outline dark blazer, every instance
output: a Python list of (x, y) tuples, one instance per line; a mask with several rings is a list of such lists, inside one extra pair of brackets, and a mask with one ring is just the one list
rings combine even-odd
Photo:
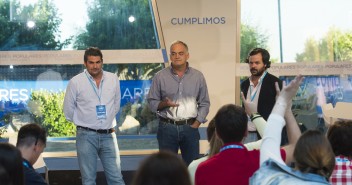
[[(257, 110), (260, 115), (266, 120), (267, 120), (272, 110), (275, 103), (276, 91), (275, 86), (275, 82), (279, 82), (279, 86), (281, 90), (282, 88), (282, 81), (275, 76), (269, 73), (267, 73), (263, 80), (260, 92), (258, 99), (258, 105)], [(250, 83), (249, 78), (247, 79), (241, 83), (241, 90), (244, 94), (245, 97), (247, 97), (247, 93), (249, 88)]]

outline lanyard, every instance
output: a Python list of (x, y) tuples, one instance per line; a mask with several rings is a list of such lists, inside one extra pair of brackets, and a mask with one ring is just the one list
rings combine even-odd
[(27, 167), (25, 168), (30, 168), (30, 164), (26, 161), (23, 161), (23, 166)]
[(252, 95), (252, 86), (250, 86), (250, 90), (251, 102), (253, 101), (258, 91), (259, 87), (260, 85), (261, 87), (261, 83), (262, 85), (263, 80), (267, 73), (267, 72), (266, 70), (260, 79), (260, 82), (257, 86), (255, 93)]
[(220, 151), (221, 152), (228, 149), (243, 149), (243, 147), (242, 146), (233, 144), (234, 145), (228, 145), (224, 147), (221, 148)]
[(344, 158), (336, 158), (336, 162), (343, 162), (344, 163), (349, 162), (349, 160)]
[(98, 89), (98, 93), (97, 90), (97, 89), (95, 85), (89, 77), (85, 71), (85, 73), (93, 89), (99, 100), (100, 105), (101, 103), (101, 98), (103, 83), (103, 79), (101, 82), (101, 88)]

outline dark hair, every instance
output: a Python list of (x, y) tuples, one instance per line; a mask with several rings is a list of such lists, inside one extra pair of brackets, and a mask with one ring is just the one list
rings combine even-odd
[(213, 136), (215, 132), (215, 118), (213, 118), (209, 123), (207, 129), (207, 139), (209, 143), (210, 141)]
[(14, 146), (10, 144), (6, 143), (0, 143), (0, 166), (4, 166), (3, 167), (7, 173), (12, 183), (12, 185), (24, 185), (24, 174), (22, 162), (22, 156), (20, 151)]
[(34, 144), (35, 145), (40, 141), (44, 144), (46, 144), (46, 131), (39, 125), (34, 123), (30, 123), (21, 127), (18, 133), (17, 143), (16, 145), (17, 147), (26, 146), (30, 146)]
[(171, 49), (175, 44), (179, 44), (183, 45), (186, 49), (187, 53), (188, 52), (188, 48), (187, 44), (182, 41), (178, 40), (175, 41), (174, 40), (171, 44), (170, 49), (171, 51)]
[(271, 63), (270, 59), (270, 55), (268, 51), (266, 49), (260, 48), (254, 48), (254, 49), (250, 51), (247, 57), (246, 62), (247, 63), (249, 63), (249, 57), (255, 55), (259, 53), (262, 55), (262, 59), (265, 66), (266, 64), (266, 69), (269, 68), (270, 68)]
[(133, 180), (133, 185), (191, 185), (190, 177), (186, 166), (184, 162), (175, 154), (168, 151), (162, 151), (153, 154), (144, 160), (139, 168), (136, 173)]
[(90, 47), (85, 50), (84, 58), (84, 62), (87, 62), (88, 60), (88, 56), (100, 56), (100, 57), (103, 61), (103, 55), (101, 51), (98, 47)]
[(350, 120), (338, 120), (328, 128), (327, 137), (330, 143), (334, 153), (336, 156), (341, 155), (348, 157), (352, 157), (352, 121)]
[(1, 165), (0, 166), (0, 179), (1, 185), (13, 185), (9, 175), (5, 168)]
[(216, 131), (218, 135), (225, 144), (229, 142), (241, 142), (243, 139), (247, 130), (247, 125), (248, 119), (247, 115), (242, 107), (232, 104), (228, 104), (223, 106), (218, 110), (218, 111), (215, 116), (215, 123)]
[(312, 173), (317, 174), (323, 176), (327, 179), (330, 177), (334, 169), (335, 163), (335, 156), (333, 152), (329, 142), (325, 136), (320, 131), (314, 130), (308, 130), (304, 133), (303, 133), (297, 142), (295, 148), (293, 155), (295, 160), (295, 168), (304, 173)]

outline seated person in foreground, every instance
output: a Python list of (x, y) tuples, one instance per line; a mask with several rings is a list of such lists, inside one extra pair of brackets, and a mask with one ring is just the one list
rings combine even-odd
[[(191, 178), (192, 184), (194, 184), (195, 176), (196, 169), (198, 168), (199, 164), (210, 158), (219, 152), (223, 144), (222, 140), (217, 137), (215, 133), (215, 121), (213, 118), (209, 123), (207, 129), (207, 136), (210, 148), (208, 153), (203, 157), (193, 161), (192, 162), (188, 167), (188, 170), (190, 174)], [(266, 124), (266, 122), (263, 117), (255, 113), (257, 112), (255, 107), (250, 105), (251, 103), (252, 102), (248, 101), (247, 102), (242, 92), (242, 99), (244, 103), (245, 109), (248, 115), (252, 115), (251, 120), (255, 125), (261, 137), (262, 136), (263, 136), (264, 129)], [(261, 144), (261, 140), (244, 144), (248, 151), (254, 150), (255, 149), (259, 149)]]
[[(195, 185), (214, 185), (212, 184), (220, 185), (225, 185), (232, 184), (245, 185), (249, 184), (249, 179), (258, 168), (259, 170), (259, 157), (260, 155), (259, 150), (248, 151), (246, 147), (241, 143), (248, 132), (247, 129), (247, 123), (248, 119), (245, 110), (241, 107), (233, 104), (229, 104), (220, 108), (215, 117), (216, 135), (224, 142), (224, 146), (221, 148), (219, 153), (199, 165), (196, 171), (195, 180)], [(287, 128), (288, 135), (293, 136), (289, 140), (289, 144), (278, 152), (281, 160), (285, 160), (289, 165), (292, 161), (292, 155), (294, 146), (299, 136), (300, 132), (298, 134), (293, 130)], [(298, 127), (291, 111), (287, 118), (287, 122), (291, 122)]]
[(143, 161), (141, 165), (138, 169), (131, 185), (191, 185), (190, 179), (185, 162), (175, 154), (169, 151), (163, 150), (151, 155)]
[(334, 185), (345, 185), (352, 184), (352, 120), (339, 120), (330, 126), (327, 133), (327, 137), (331, 145), (333, 151), (335, 155), (335, 165), (334, 170), (330, 178), (330, 183)]
[(46, 131), (42, 127), (37, 124), (31, 123), (21, 127), (18, 133), (18, 137), (16, 146), (21, 152), (23, 159), (23, 164), (25, 180), (25, 185), (47, 185), (44, 179), (40, 174), (36, 172), (33, 166), (38, 159), (41, 154), (46, 146)]
[[(255, 185), (281, 185), (305, 184), (309, 185), (316, 184), (330, 184), (327, 180), (331, 174), (334, 166), (334, 155), (327, 139), (320, 131), (310, 130), (304, 133), (298, 140), (294, 149), (293, 158), (294, 156), (294, 168), (287, 166), (281, 158), (280, 153), (281, 132), (284, 125), (285, 126), (284, 114), (291, 114), (291, 109), (292, 99), (296, 94), (298, 88), (303, 79), (302, 75), (298, 75), (289, 85), (284, 87), (278, 98), (271, 114), (268, 119), (267, 126), (265, 130), (261, 148), (260, 159), (260, 169), (251, 177), (250, 184)], [(287, 121), (286, 124), (287, 129), (295, 132), (288, 132), (289, 139), (293, 137), (297, 139), (300, 132), (297, 124)], [(293, 133), (297, 133), (294, 135), (290, 135)]]

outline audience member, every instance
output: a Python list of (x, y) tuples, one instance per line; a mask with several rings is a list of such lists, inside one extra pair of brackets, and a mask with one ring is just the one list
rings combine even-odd
[(5, 168), (1, 165), (0, 166), (0, 179), (1, 185), (13, 185), (9, 175)]
[(331, 184), (336, 185), (345, 185), (352, 184), (352, 120), (337, 120), (334, 124), (330, 126), (327, 133), (327, 137), (331, 145), (333, 151), (335, 155), (335, 167), (330, 178)]
[(160, 151), (160, 152), (153, 154), (144, 160), (141, 165), (137, 171), (132, 184), (135, 185), (191, 185), (190, 178), (185, 163), (175, 154), (168, 151)]
[[(223, 145), (223, 143), (221, 139), (214, 134), (215, 132), (215, 121), (213, 118), (209, 123), (207, 129), (207, 136), (210, 148), (209, 147), (209, 152), (203, 157), (193, 161), (192, 162), (188, 167), (188, 170), (190, 174), (191, 178), (192, 184), (194, 184), (195, 176), (196, 169), (197, 169), (200, 163), (204, 161), (218, 153)], [(245, 108), (246, 112), (248, 115), (252, 115), (251, 117), (253, 121), (252, 121), (256, 126), (257, 130), (262, 137), (262, 133), (263, 134), (266, 122), (259, 114), (254, 113), (256, 109), (255, 107), (251, 106), (252, 105), (250, 101), (246, 101), (245, 96), (244, 98), (243, 93), (241, 93)], [(249, 151), (260, 148), (261, 140), (258, 141), (247, 143), (243, 145), (247, 148), (248, 152)]]
[(0, 184), (2, 185), (6, 184), (5, 183), (6, 178), (8, 180), (8, 184), (15, 185), (24, 185), (24, 176), (23, 169), (21, 152), (14, 146), (10, 144), (6, 143), (0, 143), (0, 167), (2, 167), (4, 172), (2, 172)]
[(21, 152), (23, 160), (22, 164), (24, 169), (25, 183), (27, 185), (48, 185), (44, 179), (40, 174), (36, 172), (33, 166), (38, 159), (41, 154), (46, 146), (46, 131), (40, 126), (37, 124), (31, 123), (21, 127), (18, 133), (18, 136), (16, 146)]
[(293, 157), (295, 162), (294, 164), (294, 168), (287, 166), (280, 156), (280, 147), (281, 133), (282, 129), (285, 125), (284, 115), (286, 117), (292, 114), (291, 108), (292, 102), (292, 98), (295, 96), (303, 77), (299, 74), (288, 86), (284, 87), (279, 96), (268, 120), (267, 126), (264, 133), (260, 156), (260, 168), (253, 176), (250, 181), (250, 184), (256, 185), (279, 184), (287, 185), (294, 184), (329, 184), (327, 180), (331, 174), (334, 166), (334, 155), (327, 139), (321, 132), (312, 130), (307, 131), (298, 139), (300, 132), (298, 125), (292, 121), (286, 120), (286, 125), (288, 132), (288, 136), (289, 140), (298, 140), (294, 149)]
[[(230, 104), (222, 107), (220, 109), (215, 116), (215, 122), (216, 132), (219, 138), (224, 142), (224, 146), (220, 149), (220, 153), (200, 164), (196, 172), (195, 179), (195, 184), (198, 185), (215, 184), (219, 185), (226, 184), (249, 184), (249, 179), (258, 168), (259, 170), (259, 156), (260, 158), (259, 150), (248, 151), (246, 147), (241, 142), (248, 132), (247, 131), (247, 115), (243, 108), (235, 105)], [(298, 128), (298, 134), (297, 135), (297, 130), (287, 128), (289, 135), (289, 144), (282, 149), (278, 151), (279, 154), (288, 164), (292, 162), (293, 149), (298, 137), (299, 137), (300, 132)], [(298, 127), (294, 117), (291, 110), (287, 117), (286, 121), (291, 123), (289, 124)], [(289, 87), (293, 86), (292, 83)], [(291, 82), (295, 84), (295, 81)]]

